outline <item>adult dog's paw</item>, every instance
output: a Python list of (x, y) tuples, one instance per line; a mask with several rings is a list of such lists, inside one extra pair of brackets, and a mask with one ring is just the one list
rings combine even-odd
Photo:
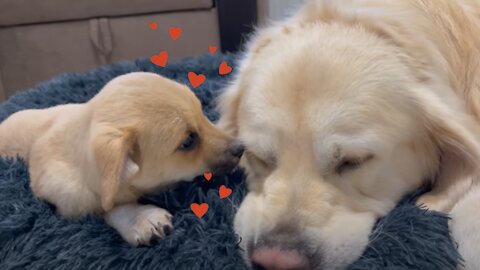
[(451, 209), (453, 207), (453, 203), (447, 198), (441, 196), (433, 195), (432, 195), (428, 193), (419, 197), (416, 202), (416, 205), (422, 208), (426, 209), (430, 211), (435, 211), (439, 212), (448, 213)]

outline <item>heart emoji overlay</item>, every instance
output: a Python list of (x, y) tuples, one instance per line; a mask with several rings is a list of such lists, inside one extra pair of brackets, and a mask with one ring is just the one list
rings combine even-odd
[(222, 185), (219, 190), (219, 195), (221, 199), (227, 198), (227, 197), (231, 195), (232, 191), (232, 189), (228, 188), (224, 185)]
[(149, 26), (152, 30), (156, 30), (158, 26), (156, 22), (153, 22), (149, 24)]
[(195, 203), (192, 203), (190, 207), (194, 214), (198, 216), (196, 217), (202, 218), (207, 212), (209, 208), (209, 205), (206, 203), (199, 204)]
[(214, 54), (216, 52), (217, 48), (216, 46), (209, 46), (209, 50), (210, 54)]
[(209, 173), (204, 173), (203, 175), (206, 180), (209, 181), (210, 181), (213, 175), (211, 174), (213, 173), (207, 172)]
[(160, 54), (152, 56), (150, 59), (152, 63), (158, 66), (165, 67), (167, 64), (168, 58), (168, 54), (166, 51), (162, 51)]
[(206, 79), (205, 75), (201, 74), (197, 74), (193, 72), (189, 72), (188, 74), (188, 78), (191, 84), (194, 88), (196, 88), (202, 84), (203, 84)]
[(231, 71), (232, 73), (232, 67), (228, 66), (227, 62), (226, 61), (222, 61), (224, 62), (221, 62), (219, 69), (219, 74), (221, 75), (225, 75), (230, 73)]
[(179, 27), (170, 27), (169, 30), (170, 37), (175, 41), (181, 36), (183, 29)]

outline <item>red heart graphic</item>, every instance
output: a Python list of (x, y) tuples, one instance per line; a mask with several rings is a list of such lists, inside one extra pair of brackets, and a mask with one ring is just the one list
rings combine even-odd
[(228, 66), (228, 65), (226, 61), (223, 61), (220, 65), (219, 70), (219, 74), (221, 75), (225, 75), (230, 73), (231, 71), (232, 73), (232, 67)]
[(205, 173), (203, 174), (204, 178), (208, 181), (210, 181), (212, 177), (212, 173), (208, 172), (210, 173)]
[(171, 37), (174, 41), (177, 40), (180, 36), (183, 30), (182, 28), (178, 27), (170, 27), (169, 29), (169, 33)]
[(157, 25), (158, 26), (156, 22), (153, 22), (149, 24), (149, 27), (154, 30), (157, 29)]
[(209, 50), (210, 54), (214, 54), (216, 52), (217, 48), (216, 46), (209, 46)]
[(191, 209), (197, 217), (201, 218), (205, 215), (208, 210), (209, 206), (207, 203), (198, 204), (196, 203), (192, 203), (190, 207)]
[(223, 199), (231, 195), (232, 191), (232, 189), (228, 188), (224, 185), (222, 185), (219, 190), (219, 194), (221, 199)]
[(167, 63), (168, 59), (168, 53), (166, 51), (162, 51), (159, 55), (155, 55), (150, 58), (151, 62), (156, 65), (163, 67), (165, 67)]
[(197, 74), (193, 72), (189, 72), (188, 74), (188, 78), (193, 87), (195, 88), (203, 84), (206, 79), (205, 75), (201, 74)]

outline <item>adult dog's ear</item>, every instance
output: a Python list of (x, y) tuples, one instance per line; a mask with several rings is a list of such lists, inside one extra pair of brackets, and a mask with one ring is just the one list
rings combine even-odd
[(441, 100), (427, 91), (423, 91), (423, 93), (419, 93), (422, 97), (418, 105), (422, 113), (423, 119), (431, 139), (434, 143), (437, 149), (438, 165), (433, 181), (432, 190), (419, 198), (417, 204), (422, 205), (431, 210), (448, 212), (471, 184), (479, 173), (480, 169), (480, 144), (479, 142), (480, 128), (472, 116), (467, 113), (452, 109), (455, 105), (448, 106)]
[(232, 85), (226, 88), (224, 92), (219, 98), (217, 108), (220, 113), (220, 118), (217, 124), (218, 127), (229, 134), (236, 137), (238, 134), (238, 112), (241, 105), (243, 95), (245, 90), (250, 88), (251, 76), (258, 70), (255, 68), (256, 56), (264, 50), (271, 42), (273, 37), (279, 34), (285, 27), (269, 27), (257, 31), (248, 43), (247, 46), (246, 53), (236, 69), (237, 74)]
[(119, 190), (122, 181), (129, 178), (138, 172), (139, 167), (136, 163), (132, 161), (130, 155), (133, 151), (137, 140), (135, 131), (128, 129), (119, 130), (119, 129), (107, 126), (96, 127), (93, 139), (93, 147), (94, 155), (101, 178), (101, 204), (104, 211), (109, 211), (114, 205), (115, 197)]
[(217, 121), (217, 126), (228, 134), (234, 136), (238, 136), (238, 126), (237, 122), (238, 118), (238, 112), (241, 100), (240, 95), (241, 95), (239, 87), (236, 85), (232, 85), (225, 90), (225, 91), (219, 98), (218, 106), (218, 110), (220, 113), (220, 118), (218, 122)]

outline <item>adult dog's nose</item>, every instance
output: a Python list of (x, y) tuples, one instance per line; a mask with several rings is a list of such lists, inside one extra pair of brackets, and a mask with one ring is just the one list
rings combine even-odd
[(258, 270), (304, 270), (309, 269), (308, 260), (306, 257), (297, 251), (293, 250), (283, 250), (278, 247), (259, 247), (254, 250), (251, 257), (253, 269)]

